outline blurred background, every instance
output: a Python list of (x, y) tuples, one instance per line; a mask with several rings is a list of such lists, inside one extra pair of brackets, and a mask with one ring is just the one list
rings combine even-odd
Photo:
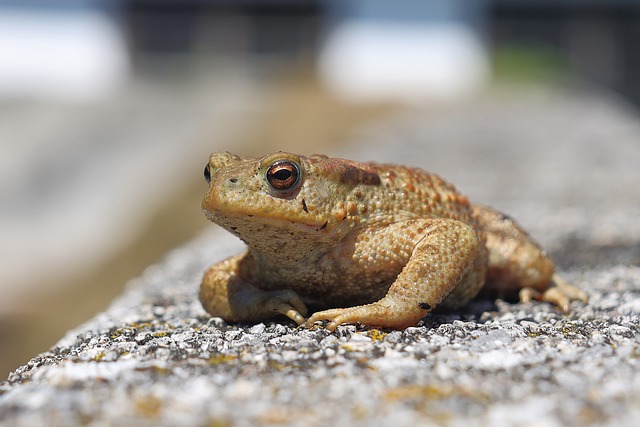
[(200, 211), (200, 200), (206, 188), (201, 172), (210, 152), (220, 150), (257, 156), (276, 150), (331, 153), (361, 127), (408, 108), (427, 105), (435, 113), (515, 87), (531, 86), (587, 88), (615, 93), (634, 105), (640, 103), (640, 2), (629, 0), (429, 0), (348, 0), (108, 0), (0, 0), (0, 319), (0, 377), (51, 346), (67, 331), (106, 307), (132, 277), (208, 225)]

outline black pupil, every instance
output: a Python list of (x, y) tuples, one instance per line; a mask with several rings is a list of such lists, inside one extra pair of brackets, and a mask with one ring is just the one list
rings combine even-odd
[(204, 176), (205, 180), (209, 183), (211, 179), (210, 172), (210, 168), (208, 164), (207, 164), (204, 169)]
[(289, 170), (285, 169), (280, 169), (273, 174), (273, 176), (276, 180), (285, 181), (291, 177), (293, 173)]

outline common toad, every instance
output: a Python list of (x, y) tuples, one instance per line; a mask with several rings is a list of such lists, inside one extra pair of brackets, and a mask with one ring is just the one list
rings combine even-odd
[[(365, 325), (400, 329), (416, 324), (435, 307), (457, 308), (465, 304), (484, 288), (500, 296), (517, 293), (523, 301), (537, 299), (555, 304), (566, 311), (571, 300), (587, 301), (587, 295), (554, 274), (554, 264), (543, 250), (510, 218), (489, 207), (473, 204), (452, 185), (435, 175), (416, 168), (354, 161), (317, 155), (308, 157), (282, 152), (273, 153), (261, 158), (244, 158), (226, 152), (212, 154), (204, 170), (209, 189), (201, 205), (206, 217), (241, 238), (248, 246), (248, 251), (215, 264), (206, 271), (200, 290), (200, 301), (210, 314), (234, 322), (258, 322), (282, 313), (300, 325), (310, 326), (319, 321), (328, 321), (326, 328), (333, 331), (340, 324), (359, 322)], [(306, 319), (308, 308), (321, 309)]]

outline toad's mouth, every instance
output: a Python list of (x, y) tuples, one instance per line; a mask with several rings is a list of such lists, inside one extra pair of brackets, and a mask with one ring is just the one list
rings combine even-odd
[(255, 234), (267, 230), (271, 230), (271, 234), (278, 232), (285, 232), (288, 234), (292, 232), (307, 233), (315, 233), (324, 231), (328, 225), (328, 221), (324, 219), (295, 216), (285, 217), (287, 218), (277, 217), (261, 212), (244, 212), (236, 211), (231, 215), (220, 211), (208, 210), (204, 209), (204, 215), (211, 221), (233, 233), (244, 238), (252, 237), (252, 240), (256, 238)]
[(245, 229), (250, 230), (256, 227), (271, 227), (275, 230), (290, 231), (296, 230), (306, 233), (324, 230), (329, 223), (324, 212), (305, 202), (304, 198), (280, 199), (263, 195), (259, 197), (252, 193), (243, 192), (211, 191), (203, 199), (202, 208), (205, 215), (209, 220), (222, 226), (232, 231), (232, 227), (241, 231)]

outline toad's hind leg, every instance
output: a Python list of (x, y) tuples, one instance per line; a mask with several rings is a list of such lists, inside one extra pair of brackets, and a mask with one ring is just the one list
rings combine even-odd
[(486, 231), (486, 244), (489, 251), (485, 289), (490, 292), (500, 297), (508, 297), (518, 295), (521, 301), (527, 302), (533, 299), (549, 302), (559, 307), (564, 311), (568, 311), (570, 301), (575, 300), (587, 302), (588, 298), (585, 293), (564, 280), (554, 273), (555, 268), (551, 259), (525, 231), (509, 217), (488, 207), (475, 205), (473, 208), (480, 225)]

